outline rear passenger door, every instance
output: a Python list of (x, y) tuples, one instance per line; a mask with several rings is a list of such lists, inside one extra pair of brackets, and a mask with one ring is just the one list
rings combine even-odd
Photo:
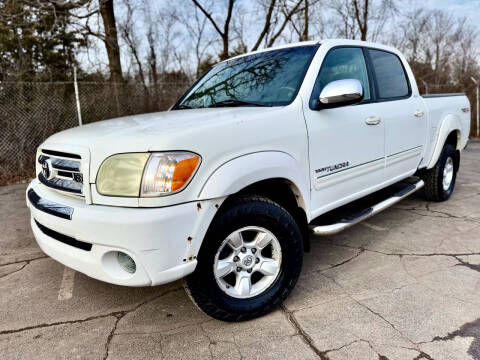
[(377, 106), (376, 111), (381, 115), (385, 128), (385, 180), (389, 182), (407, 177), (415, 172), (421, 160), (427, 131), (426, 114), (423, 102), (418, 95), (412, 95), (412, 89), (407, 74), (400, 58), (395, 54), (387, 51), (376, 49), (367, 49), (368, 60), (375, 79), (375, 90)]

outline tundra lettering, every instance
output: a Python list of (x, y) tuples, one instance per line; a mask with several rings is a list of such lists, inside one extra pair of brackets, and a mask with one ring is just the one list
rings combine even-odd
[(31, 226), (37, 242), (44, 252), (61, 263), (96, 279), (123, 286), (154, 286), (185, 278), (186, 293), (207, 315), (226, 321), (248, 320), (273, 311), (289, 294), (300, 276), (304, 251), (308, 251), (310, 237), (337, 233), (385, 209), (421, 188), (428, 201), (447, 201), (454, 189), (461, 153), (467, 144), (470, 124), (470, 103), (464, 94), (420, 95), (414, 76), (405, 58), (398, 50), (384, 45), (350, 40), (324, 40), (303, 42), (240, 55), (217, 64), (189, 89), (169, 111), (131, 116), (89, 124), (57, 133), (45, 140), (37, 150), (36, 177), (28, 186), (26, 200), (31, 213)]
[(314, 171), (318, 174), (324, 172), (330, 172), (332, 171), (341, 169), (349, 166), (349, 161), (345, 162), (329, 166), (325, 167), (316, 170)]

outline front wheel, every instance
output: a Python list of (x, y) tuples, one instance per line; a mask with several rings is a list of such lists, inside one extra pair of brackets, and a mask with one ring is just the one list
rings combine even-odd
[(448, 200), (453, 192), (455, 185), (457, 171), (459, 167), (459, 154), (452, 145), (446, 144), (443, 149), (438, 161), (434, 167), (426, 171), (423, 177), (424, 183), (425, 181), (424, 193), (427, 200), (439, 202)]
[(206, 236), (198, 257), (198, 263), (196, 271), (186, 278), (185, 285), (186, 292), (200, 309), (207, 314), (217, 319), (227, 321), (240, 321), (258, 317), (271, 311), (286, 298), (295, 285), (301, 270), (303, 255), (303, 244), (301, 232), (293, 217), (282, 207), (269, 199), (257, 196), (249, 196), (237, 200), (217, 215)]

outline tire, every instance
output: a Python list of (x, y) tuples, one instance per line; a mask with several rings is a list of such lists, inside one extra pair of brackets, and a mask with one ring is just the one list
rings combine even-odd
[[(456, 176), (459, 166), (459, 154), (452, 145), (446, 144), (443, 149), (439, 159), (434, 167), (426, 171), (423, 177), (422, 177), (425, 183), (424, 190), (424, 195), (427, 201), (443, 202), (449, 199), (455, 187)], [(449, 182), (448, 170), (451, 166), (451, 179)]]
[[(216, 319), (226, 321), (243, 321), (259, 317), (272, 311), (287, 297), (295, 285), (300, 274), (303, 260), (303, 241), (301, 232), (293, 217), (282, 207), (269, 199), (259, 196), (245, 196), (229, 204), (215, 217), (208, 231), (198, 256), (198, 264), (196, 270), (185, 279), (184, 286), (187, 293), (200, 310)], [(224, 277), (214, 276), (220, 272), (222, 261), (234, 265), (225, 271), (232, 271)], [(251, 239), (272, 239), (269, 244), (253, 253), (254, 244), (260, 244), (260, 240), (256, 242)], [(272, 264), (270, 260), (277, 262), (269, 272), (276, 275), (263, 275), (267, 263)], [(241, 287), (238, 278), (248, 283), (244, 278), (250, 276), (250, 287)], [(253, 268), (246, 268), (251, 262), (246, 258), (253, 254)], [(242, 238), (245, 246), (237, 247)], [(263, 267), (260, 272), (257, 266)], [(262, 279), (256, 282), (257, 277)], [(242, 235), (238, 236), (239, 231)]]

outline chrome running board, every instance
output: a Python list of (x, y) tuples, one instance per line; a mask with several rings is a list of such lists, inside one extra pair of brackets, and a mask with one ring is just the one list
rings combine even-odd
[(330, 235), (338, 233), (382, 211), (386, 209), (425, 186), (423, 180), (419, 180), (418, 182), (409, 185), (394, 194), (390, 197), (376, 204), (357, 213), (353, 216), (347, 217), (342, 219), (338, 222), (326, 225), (309, 225), (315, 235)]

